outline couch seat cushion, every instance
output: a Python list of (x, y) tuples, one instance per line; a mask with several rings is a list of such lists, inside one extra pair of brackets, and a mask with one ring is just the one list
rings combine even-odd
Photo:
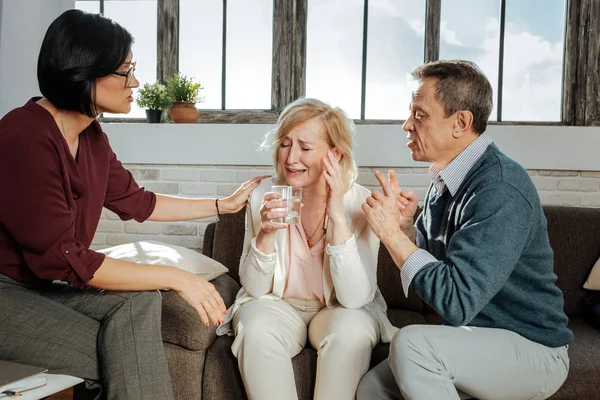
[(569, 323), (569, 327), (574, 333), (575, 339), (569, 346), (570, 369), (566, 382), (552, 398), (553, 400), (570, 399), (596, 399), (600, 397), (598, 393), (598, 378), (600, 375), (600, 331), (591, 325), (582, 318), (572, 318)]
[(410, 311), (399, 309), (388, 309), (387, 314), (390, 321), (393, 325), (399, 328), (403, 328), (405, 326), (415, 324), (428, 324), (422, 313)]
[[(203, 400), (233, 400), (246, 399), (243, 383), (238, 369), (237, 360), (231, 351), (231, 348), (234, 338), (227, 336), (222, 336), (217, 338), (213, 345), (209, 348), (206, 357), (203, 382)], [(316, 368), (317, 354), (315, 350), (308, 346), (292, 359), (292, 363), (299, 400), (309, 400), (313, 397), (316, 374)]]

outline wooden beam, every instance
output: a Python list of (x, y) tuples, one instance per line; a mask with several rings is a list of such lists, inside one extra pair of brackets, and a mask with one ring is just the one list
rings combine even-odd
[(178, 64), (179, 46), (179, 0), (158, 0), (157, 5), (158, 20), (157, 37), (157, 79), (164, 83), (174, 74), (178, 72), (179, 68)]
[[(277, 120), (278, 116), (273, 110), (241, 110), (199, 109), (199, 117), (196, 124), (248, 124), (275, 124)], [(147, 123), (145, 118), (99, 118), (99, 122), (104, 123)], [(163, 112), (163, 122), (173, 123), (168, 116), (168, 109)]]
[(425, 47), (424, 62), (435, 61), (439, 59), (440, 35), (441, 0), (426, 0), (425, 41)]
[(297, 98), (305, 95), (306, 81), (306, 42), (307, 0), (291, 0), (281, 1), (275, 0), (273, 14), (273, 50), (272, 79), (272, 95), (271, 104), (272, 110), (279, 112), (288, 104)]
[(275, 124), (279, 114), (271, 110), (199, 110), (199, 114), (198, 123), (221, 123), (244, 124)]
[(578, 55), (578, 42), (579, 32), (578, 28), (579, 22), (579, 9), (581, 0), (568, 0), (566, 8), (564, 59), (564, 65), (562, 93), (562, 121), (568, 125), (574, 125), (576, 116), (577, 73)]
[(600, 24), (600, 3), (596, 0), (569, 0), (567, 6), (565, 46), (565, 56), (563, 87), (563, 120), (565, 124), (579, 126), (600, 125), (600, 76), (598, 68), (600, 61), (600, 30), (598, 24)]
[(596, 125), (600, 124), (600, 1), (596, 0), (587, 0), (587, 14), (585, 20), (585, 28), (582, 32), (586, 37), (586, 43), (587, 57), (586, 55), (587, 64), (585, 67), (585, 90), (584, 94), (585, 100), (585, 109), (582, 118), (583, 125)]

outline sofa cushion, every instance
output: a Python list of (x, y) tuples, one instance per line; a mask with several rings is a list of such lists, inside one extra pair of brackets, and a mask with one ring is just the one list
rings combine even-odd
[(587, 278), (593, 265), (600, 256), (600, 209), (553, 206), (544, 206), (544, 210), (548, 224), (548, 232), (551, 246), (554, 252), (554, 270), (558, 277), (557, 284), (563, 293), (565, 301), (564, 309), (569, 317), (582, 315), (584, 311), (583, 300), (586, 294), (583, 285)]
[(399, 328), (403, 328), (405, 326), (413, 324), (428, 324), (422, 313), (400, 309), (388, 309), (387, 314), (390, 321), (393, 325)]
[(586, 297), (584, 302), (585, 304), (586, 313), (584, 318), (593, 326), (600, 330), (600, 291), (590, 291)]
[(379, 250), (377, 274), (377, 282), (381, 292), (384, 297), (389, 308), (402, 309), (418, 312), (422, 310), (423, 303), (419, 296), (411, 289), (409, 289), (409, 297), (405, 297), (402, 287), (399, 268), (395, 264), (385, 245), (381, 245)]
[[(181, 346), (192, 351), (204, 350), (212, 344), (216, 337), (216, 330), (214, 326), (205, 327), (196, 311), (181, 298), (177, 292), (173, 291), (162, 292), (163, 299), (162, 304), (162, 329), (163, 341), (169, 343)], [(237, 284), (232, 278), (224, 274), (211, 282), (222, 297), (227, 308), (232, 305), (239, 288)]]
[[(228, 336), (222, 336), (217, 338), (215, 342), (209, 349), (206, 356), (203, 384), (203, 400), (234, 400), (247, 399), (238, 367), (237, 360), (231, 351), (231, 347), (234, 339)], [(312, 400), (314, 392), (316, 374), (317, 352), (308, 346), (292, 359), (292, 363), (298, 396), (298, 400)]]
[(227, 268), (217, 261), (205, 255), (183, 247), (154, 241), (139, 241), (139, 242), (124, 244), (104, 249), (98, 251), (109, 257), (120, 260), (141, 264), (172, 266), (201, 276), (207, 280), (211, 280), (228, 272)]
[(570, 399), (594, 399), (598, 398), (598, 378), (600, 375), (600, 336), (597, 329), (592, 326), (585, 320), (581, 318), (572, 318), (569, 322), (569, 328), (573, 331), (575, 338), (573, 342), (569, 345), (570, 370), (566, 381), (562, 388), (552, 397), (553, 400)]
[(243, 248), (243, 244), (245, 232), (245, 208), (234, 214), (222, 215), (216, 224), (211, 257), (226, 266), (229, 270), (229, 274), (239, 285), (239, 263)]

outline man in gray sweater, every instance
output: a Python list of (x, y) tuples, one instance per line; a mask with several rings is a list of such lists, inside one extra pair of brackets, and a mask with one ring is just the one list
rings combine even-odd
[(524, 168), (501, 152), (484, 132), (492, 109), (492, 90), (489, 81), (474, 63), (463, 61), (438, 61), (417, 67), (412, 73), (420, 84), (412, 99), (409, 116), (404, 125), (412, 158), (417, 161), (431, 162), (429, 173), (432, 183), (426, 195), (422, 212), (413, 226), (413, 220), (419, 200), (414, 192), (401, 190), (393, 172), (385, 175), (375, 172), (384, 192), (374, 191), (363, 206), (371, 228), (387, 248), (401, 272), (402, 288), (406, 295), (410, 287), (443, 318), (444, 325), (410, 325), (400, 330), (392, 339), (389, 357), (363, 377), (357, 393), (357, 399), (436, 399), (546, 399), (557, 391), (566, 379), (569, 367), (567, 348), (573, 338), (563, 308), (563, 298), (553, 271), (553, 253), (549, 243), (546, 221), (536, 189)]

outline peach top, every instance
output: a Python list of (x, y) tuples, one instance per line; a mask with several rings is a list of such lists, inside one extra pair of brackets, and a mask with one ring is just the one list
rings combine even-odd
[(311, 248), (308, 247), (307, 241), (307, 237), (301, 225), (297, 224), (288, 226), (289, 241), (288, 254), (289, 260), (285, 286), (283, 297), (292, 297), (307, 300), (312, 300), (316, 299), (325, 304), (323, 288), (323, 263), (326, 244), (326, 235), (323, 235), (317, 243)]

